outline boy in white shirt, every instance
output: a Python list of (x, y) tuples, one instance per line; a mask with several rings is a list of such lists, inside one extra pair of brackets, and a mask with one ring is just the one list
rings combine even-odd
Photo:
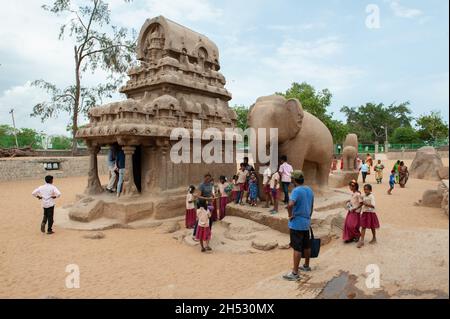
[(53, 185), (53, 176), (47, 175), (45, 179), (46, 184), (39, 187), (32, 192), (32, 195), (42, 201), (42, 206), (44, 211), (43, 218), (41, 225), (41, 232), (45, 233), (45, 226), (48, 222), (47, 234), (52, 234), (54, 233), (52, 229), (55, 203), (54, 199), (55, 199), (61, 196), (61, 192)]

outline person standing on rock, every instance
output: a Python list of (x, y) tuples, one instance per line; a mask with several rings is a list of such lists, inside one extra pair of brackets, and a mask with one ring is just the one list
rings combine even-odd
[(289, 185), (290, 185), (292, 181), (291, 176), (293, 169), (291, 165), (287, 162), (288, 159), (286, 155), (282, 155), (280, 159), (281, 160), (281, 164), (279, 169), (281, 176), (282, 187), (284, 194), (284, 203), (288, 205), (289, 199)]
[[(207, 173), (208, 174), (205, 174), (203, 183), (200, 184), (198, 189), (198, 193), (196, 197), (197, 201), (200, 206), (198, 207), (205, 207), (206, 210), (209, 202), (212, 206), (212, 202), (214, 199), (214, 187), (211, 174)], [(196, 238), (197, 229), (198, 225), (198, 219), (195, 224), (193, 234), (194, 238)], [(210, 218), (209, 226), (212, 227), (212, 219)]]
[[(288, 226), (290, 230), (290, 245), (293, 249), (293, 267), (291, 272), (283, 276), (284, 280), (295, 281), (301, 279), (298, 273), (299, 269), (310, 270), (309, 264), (310, 252), (310, 236), (311, 216), (313, 211), (314, 201), (314, 194), (311, 188), (303, 185), (304, 183), (304, 176), (302, 171), (293, 171), (292, 176), (294, 181), (295, 187), (290, 196), (288, 206), (288, 213), (289, 221)], [(305, 259), (305, 264), (303, 267), (299, 268), (300, 261), (303, 256)], [(303, 251), (304, 256), (301, 255)]]
[(265, 208), (269, 208), (271, 204), (272, 201), (271, 198), (270, 179), (272, 174), (270, 166), (270, 162), (268, 162), (264, 164), (266, 167), (263, 173), (263, 183), (262, 181), (263, 186), (263, 190), (266, 202)]

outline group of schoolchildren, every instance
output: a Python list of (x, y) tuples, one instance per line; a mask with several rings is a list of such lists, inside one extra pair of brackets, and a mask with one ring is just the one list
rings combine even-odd
[[(216, 186), (210, 174), (205, 175), (205, 179), (196, 193), (195, 186), (191, 185), (188, 190), (186, 198), (186, 215), (185, 220), (186, 228), (194, 228), (193, 238), (200, 242), (202, 252), (211, 250), (208, 243), (211, 237), (211, 229), (213, 221), (220, 220), (225, 217), (226, 205), (231, 202), (242, 205), (245, 202), (251, 206), (256, 206), (259, 195), (258, 177), (253, 166), (249, 164), (248, 157), (244, 157), (244, 161), (240, 164), (238, 172), (233, 177), (230, 183), (225, 176), (220, 176), (219, 182)], [(263, 189), (266, 199), (266, 203), (265, 208), (270, 208), (270, 214), (278, 214), (280, 190), (281, 186), (285, 194), (284, 204), (287, 204), (289, 199), (288, 188), (291, 181), (292, 166), (287, 163), (287, 156), (281, 156), (281, 163), (276, 171), (272, 172), (268, 163), (265, 164), (266, 167), (263, 173)], [(208, 223), (205, 222), (209, 219)]]
[(352, 180), (349, 184), (349, 187), (352, 193), (351, 198), (347, 203), (348, 212), (345, 220), (343, 234), (343, 239), (345, 243), (358, 242), (357, 247), (360, 248), (364, 246), (365, 233), (367, 229), (370, 229), (372, 233), (372, 240), (368, 243), (372, 244), (376, 243), (376, 231), (380, 226), (375, 207), (375, 198), (372, 192), (372, 187), (369, 183), (363, 186), (364, 195), (359, 190), (359, 185), (356, 180)]

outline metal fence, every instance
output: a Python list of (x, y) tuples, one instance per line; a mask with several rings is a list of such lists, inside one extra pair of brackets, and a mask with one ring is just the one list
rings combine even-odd
[[(408, 143), (402, 144), (388, 144), (388, 151), (397, 151), (412, 150), (416, 150), (422, 147), (427, 146), (431, 146), (437, 148), (448, 147), (449, 144), (449, 140), (443, 140), (430, 143), (414, 143), (406, 144)], [(358, 144), (358, 153), (375, 153), (375, 149), (376, 147), (374, 143), (370, 144)], [(338, 154), (342, 153), (343, 148), (343, 144), (335, 144), (335, 153)], [(383, 154), (386, 150), (384, 144), (378, 144), (378, 152)]]

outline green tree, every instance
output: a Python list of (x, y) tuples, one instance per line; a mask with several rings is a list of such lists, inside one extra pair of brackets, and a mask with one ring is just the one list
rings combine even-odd
[(235, 105), (233, 108), (235, 111), (237, 115), (237, 126), (243, 130), (244, 131), (248, 128), (247, 117), (249, 112), (249, 108), (243, 105)]
[(347, 123), (349, 130), (358, 134), (360, 142), (367, 143), (373, 143), (375, 140), (381, 143), (386, 140), (386, 130), (389, 138), (397, 127), (411, 127), (411, 111), (409, 108), (409, 102), (405, 102), (398, 104), (393, 104), (386, 106), (382, 103), (377, 104), (373, 103), (367, 103), (358, 107), (351, 107), (345, 106), (340, 109), (347, 116)]
[[(38, 133), (36, 130), (28, 128), (17, 129), (17, 136), (19, 147), (31, 147), (36, 149), (38, 148), (42, 148), (42, 134)], [(14, 135), (14, 128), (8, 125), (0, 125), (0, 147), (7, 148), (16, 147)]]
[(412, 127), (398, 127), (393, 131), (391, 139), (391, 142), (395, 144), (408, 144), (419, 143), (420, 139), (418, 134), (416, 130)]
[[(31, 115), (40, 117), (42, 121), (52, 117), (56, 117), (61, 111), (71, 114), (72, 150), (75, 154), (77, 144), (75, 137), (78, 130), (78, 122), (80, 114), (84, 114), (93, 106), (102, 102), (103, 98), (110, 97), (120, 84), (124, 73), (132, 62), (132, 55), (135, 50), (135, 41), (128, 38), (128, 29), (112, 26), (107, 30), (110, 23), (110, 10), (107, 3), (102, 0), (93, 0), (75, 8), (70, 0), (55, 0), (51, 6), (43, 5), (43, 9), (59, 16), (64, 15), (72, 18), (60, 28), (59, 40), (67, 34), (74, 40), (74, 84), (64, 88), (60, 88), (56, 85), (43, 80), (35, 80), (32, 84), (45, 90), (50, 94), (50, 100), (36, 104)], [(83, 74), (87, 71), (95, 72), (98, 68), (109, 72), (106, 82), (93, 87), (87, 87), (82, 84)]]
[(70, 138), (66, 136), (60, 135), (62, 136), (53, 136), (51, 139), (52, 149), (62, 150), (66, 150), (71, 148), (72, 142)]
[(445, 139), (448, 139), (449, 135), (449, 128), (448, 123), (444, 122), (442, 115), (439, 111), (432, 111), (427, 115), (421, 115), (416, 121), (416, 127), (418, 128), (418, 132), (419, 136), (423, 141), (428, 142), (434, 142)]
[(15, 142), (13, 132), (14, 128), (10, 126), (5, 124), (1, 124), (3, 125), (0, 125), (0, 147), (5, 148), (9, 148), (15, 146)]
[(284, 93), (277, 92), (276, 94), (284, 96), (286, 99), (295, 98), (300, 101), (304, 109), (319, 119), (328, 127), (331, 132), (335, 142), (342, 142), (345, 138), (349, 131), (346, 124), (338, 120), (333, 119), (333, 113), (328, 113), (328, 109), (331, 105), (332, 93), (327, 89), (322, 89), (321, 91), (317, 91), (313, 86), (305, 82), (299, 84), (299, 83), (294, 82), (288, 90)]

